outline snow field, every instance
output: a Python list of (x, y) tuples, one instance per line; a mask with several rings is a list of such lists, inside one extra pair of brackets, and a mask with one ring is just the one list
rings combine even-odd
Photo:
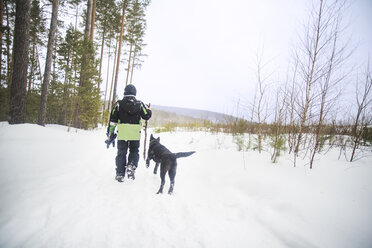
[[(154, 134), (172, 152), (197, 151), (192, 156), (179, 159), (174, 194), (155, 195), (160, 185), (159, 175), (153, 175), (154, 161), (147, 170), (143, 158), (143, 142), (140, 148), (140, 163), (136, 175), (136, 180), (119, 183), (114, 180), (116, 148), (105, 149), (105, 129), (90, 131), (80, 130), (66, 133), (66, 127), (51, 125), (44, 127), (29, 124), (11, 125), (0, 122), (0, 247), (245, 247), (372, 247), (372, 169), (371, 156), (351, 164), (343, 160), (338, 161), (338, 150), (333, 150), (317, 160), (312, 171), (302, 161), (294, 169), (289, 156), (283, 155), (277, 164), (272, 164), (268, 153), (248, 152), (238, 152), (231, 136), (224, 134), (213, 134), (202, 132), (182, 132)], [(167, 176), (164, 191), (168, 191), (169, 181)]]

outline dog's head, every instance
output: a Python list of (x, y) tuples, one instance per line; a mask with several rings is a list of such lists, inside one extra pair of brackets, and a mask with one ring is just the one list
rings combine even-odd
[(151, 134), (150, 138), (150, 142), (153, 141), (161, 142), (160, 141), (160, 137), (156, 138), (152, 135), (154, 134)]
[(160, 137), (156, 138), (151, 134), (150, 137), (150, 142), (148, 152), (147, 158), (147, 162), (148, 164), (150, 160), (153, 159), (153, 160), (157, 158), (155, 157), (153, 147), (154, 149), (154, 145), (159, 144), (160, 140)]

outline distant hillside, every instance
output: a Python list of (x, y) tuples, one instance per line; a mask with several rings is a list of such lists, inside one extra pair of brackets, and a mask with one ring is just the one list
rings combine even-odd
[(202, 110), (183, 108), (166, 106), (152, 105), (151, 107), (154, 112), (155, 118), (157, 113), (159, 114), (159, 117), (167, 119), (170, 118), (176, 118), (176, 120), (179, 120), (184, 119), (184, 121), (190, 121), (190, 122), (198, 120), (208, 120), (212, 122), (221, 122), (231, 118), (231, 116), (229, 115), (219, 113), (215, 112)]
[(202, 122), (204, 120), (195, 118), (188, 116), (177, 114), (173, 112), (169, 112), (160, 110), (155, 108), (152, 108), (152, 116), (149, 122), (149, 125), (153, 127), (156, 126), (161, 126), (165, 125), (169, 123), (178, 123), (182, 124), (198, 122)]

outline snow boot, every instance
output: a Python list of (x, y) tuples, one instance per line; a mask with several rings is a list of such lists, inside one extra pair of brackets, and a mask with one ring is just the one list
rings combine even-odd
[(119, 182), (123, 182), (125, 177), (124, 173), (117, 173), (115, 177), (115, 181), (116, 180)]
[(135, 178), (135, 174), (136, 166), (132, 164), (129, 164), (127, 167), (127, 171), (128, 179), (130, 179), (134, 180)]

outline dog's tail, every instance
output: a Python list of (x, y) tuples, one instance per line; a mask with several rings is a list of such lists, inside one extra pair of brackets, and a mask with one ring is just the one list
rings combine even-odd
[(187, 157), (195, 153), (195, 151), (190, 151), (192, 152), (184, 152), (174, 153), (174, 154), (176, 158)]

